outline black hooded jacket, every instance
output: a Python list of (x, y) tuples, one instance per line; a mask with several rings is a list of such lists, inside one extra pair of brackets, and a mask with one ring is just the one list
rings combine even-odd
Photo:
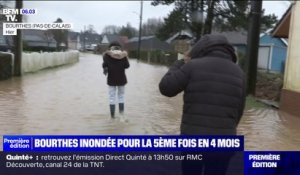
[(119, 57), (113, 56), (109, 51), (105, 53), (103, 57), (103, 62), (102, 67), (108, 71), (107, 82), (108, 85), (111, 86), (122, 86), (126, 84), (127, 84), (127, 80), (125, 72), (125, 69), (129, 68), (130, 65), (127, 56), (127, 52), (123, 51), (121, 55), (116, 55)]
[(162, 79), (159, 85), (160, 92), (164, 95), (170, 97), (175, 96), (184, 90), (184, 102), (181, 126), (181, 135), (229, 135), (236, 134), (236, 129), (244, 110), (245, 100), (245, 80), (243, 71), (235, 64), (236, 58), (233, 47), (230, 45), (225, 37), (221, 35), (205, 35), (198, 41), (190, 52), (191, 60), (186, 64), (182, 61), (176, 61)]

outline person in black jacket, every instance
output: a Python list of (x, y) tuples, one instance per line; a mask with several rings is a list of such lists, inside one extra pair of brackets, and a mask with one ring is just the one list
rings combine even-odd
[[(188, 54), (190, 61), (184, 60), (178, 60), (171, 66), (169, 70), (164, 76), (159, 84), (160, 92), (164, 95), (170, 97), (176, 96), (180, 92), (184, 91), (184, 102), (181, 126), (181, 135), (235, 135), (237, 126), (243, 114), (245, 103), (245, 79), (244, 74), (240, 67), (236, 64), (237, 58), (235, 54), (234, 48), (230, 45), (225, 37), (221, 35), (204, 35), (193, 47)], [(206, 174), (212, 174), (217, 172), (213, 172), (218, 170), (217, 174), (225, 173), (230, 157), (225, 155), (218, 158), (220, 164), (216, 165), (215, 156), (207, 156), (205, 161), (210, 162), (201, 166), (205, 167)], [(183, 163), (183, 173), (187, 169), (193, 172), (192, 167)]]
[(125, 69), (129, 68), (129, 64), (127, 52), (122, 50), (120, 43), (116, 42), (112, 42), (109, 46), (109, 48), (104, 54), (103, 59), (103, 63), (102, 65), (104, 74), (107, 75), (107, 83), (109, 86), (109, 93), (110, 109), (111, 117), (114, 118), (115, 116), (116, 92), (118, 95), (119, 110), (120, 114), (124, 114), (124, 101), (125, 85), (127, 84), (127, 80), (125, 72)]

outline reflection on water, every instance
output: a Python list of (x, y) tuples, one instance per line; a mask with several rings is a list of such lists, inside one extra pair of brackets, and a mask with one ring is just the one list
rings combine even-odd
[[(150, 65), (132, 60), (130, 61), (131, 67), (126, 71), (129, 83), (126, 87), (126, 95), (125, 111), (127, 120), (129, 121), (125, 122), (119, 119), (111, 120), (109, 115), (108, 98), (108, 89), (106, 83), (106, 78), (102, 73), (101, 63), (102, 59), (100, 56), (88, 54), (82, 54), (79, 63), (54, 69), (46, 70), (31, 74), (27, 74), (21, 78), (16, 78), (0, 82), (0, 135), (9, 134), (127, 134), (179, 134), (179, 127), (181, 119), (182, 101), (182, 93), (174, 98), (168, 98), (160, 95), (158, 88), (158, 83), (163, 75), (167, 70), (165, 66)], [(246, 149), (259, 150), (299, 150), (300, 144), (300, 128), (299, 130), (300, 119), (278, 113), (270, 109), (262, 109), (246, 111), (239, 127), (239, 133), (245, 135)], [(0, 143), (2, 146), (2, 139)]]
[(299, 152), (300, 146), (300, 118), (298, 117), (291, 116), (283, 112), (279, 112), (273, 109), (259, 109), (255, 110), (251, 110), (245, 111), (244, 115), (238, 128), (238, 133), (245, 136), (245, 149), (250, 150), (298, 150)]

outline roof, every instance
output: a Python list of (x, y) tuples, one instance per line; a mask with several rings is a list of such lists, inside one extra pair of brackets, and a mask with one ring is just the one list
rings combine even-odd
[(85, 41), (86, 43), (90, 43), (94, 44), (98, 43), (102, 40), (102, 36), (99, 34), (95, 33), (91, 33), (85, 32), (87, 33), (81, 33), (80, 36), (80, 41)]
[(77, 39), (77, 37), (81, 34), (79, 32), (69, 31), (68, 34), (69, 39), (73, 41), (76, 41)]
[[(168, 43), (164, 41), (159, 40), (159, 39), (154, 36), (145, 36), (141, 37), (141, 50), (158, 50), (171, 51), (173, 50), (172, 46)], [(132, 50), (136, 50), (138, 46), (138, 37), (133, 37), (135, 38), (131, 38), (127, 44), (125, 45), (125, 49)]]
[(274, 28), (272, 32), (272, 35), (275, 37), (288, 38), (290, 23), (291, 14), (293, 3), (292, 3), (280, 20)]
[(103, 37), (101, 43), (103, 43), (103, 40), (106, 36), (108, 43), (110, 43), (114, 41), (119, 41), (120, 37), (119, 35), (113, 34), (107, 34), (103, 35)]
[(26, 41), (35, 41), (52, 42), (56, 42), (53, 37), (53, 35), (50, 31), (46, 30), (41, 30), (25, 29), (27, 30), (23, 30), (23, 39)]
[(31, 47), (50, 47), (55, 48), (56, 46), (56, 42), (49, 42), (49, 43), (45, 41), (27, 41), (26, 44)]
[(247, 45), (247, 33), (245, 32), (234, 31), (220, 32), (213, 31), (212, 34), (220, 34), (225, 36), (230, 44), (235, 45)]
[[(220, 34), (225, 36), (229, 42), (230, 44), (235, 45), (247, 45), (247, 34), (246, 32), (236, 31), (228, 31), (224, 32), (212, 31), (212, 34)], [(182, 31), (177, 33), (171, 37), (165, 42), (170, 43), (180, 35), (185, 35), (191, 38), (193, 37), (192, 33), (186, 30), (182, 30)]]
[[(270, 38), (274, 38), (271, 34), (272, 30), (273, 29), (271, 29), (267, 30), (265, 33), (261, 33), (260, 35), (260, 38), (264, 37), (266, 35), (272, 37)], [(287, 46), (288, 46), (288, 42), (287, 39), (283, 38), (275, 38), (280, 40), (282, 41), (280, 42), (282, 42)]]
[(41, 30), (25, 29), (27, 30), (23, 30), (23, 39), (26, 43), (28, 46), (33, 47), (56, 47), (56, 42), (54, 38), (53, 39), (53, 34), (48, 30)]
[[(142, 36), (141, 38), (141, 42), (143, 40), (147, 40), (153, 38), (155, 38), (155, 36), (153, 35), (149, 36)], [(140, 37), (134, 37), (130, 39), (129, 38), (128, 43), (134, 42), (138, 42), (139, 38)]]
[(108, 40), (109, 42), (118, 41), (119, 40), (119, 36), (117, 35), (107, 35)]
[(193, 36), (192, 33), (186, 30), (180, 30), (182, 31), (178, 32), (174, 35), (165, 41), (168, 43), (170, 43), (174, 40), (180, 36), (186, 36), (190, 38), (190, 40)]

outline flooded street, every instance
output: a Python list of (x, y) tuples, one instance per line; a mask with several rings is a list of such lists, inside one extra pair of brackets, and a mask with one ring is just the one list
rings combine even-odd
[(291, 116), (283, 112), (279, 111), (269, 108), (265, 109), (256, 109), (258, 110), (251, 109), (244, 112), (244, 115), (239, 125), (238, 129), (238, 133), (245, 136), (245, 150), (266, 150), (295, 151), (299, 151), (300, 147), (300, 117)]
[[(103, 74), (101, 65), (102, 61), (101, 57), (97, 55), (87, 54), (81, 54), (80, 62), (75, 64), (52, 69), (44, 70), (36, 73), (26, 74), (21, 78), (15, 78), (0, 82), (0, 134), (75, 134), (79, 135), (134, 134), (142, 135), (145, 134), (179, 134), (179, 127), (181, 119), (182, 103), (182, 93), (174, 98), (168, 98), (161, 95), (158, 88), (158, 83), (167, 70), (166, 66), (150, 65), (134, 60), (130, 60), (131, 67), (126, 72), (129, 83), (126, 85), (125, 100), (125, 114), (127, 121), (123, 121), (118, 117), (114, 120), (110, 119), (108, 97), (108, 88), (106, 84), (106, 78)], [(247, 110), (238, 128), (239, 134), (245, 135), (245, 149), (250, 150), (300, 150), (300, 119), (280, 113), (272, 109)], [(0, 143), (2, 146), (2, 137)]]

